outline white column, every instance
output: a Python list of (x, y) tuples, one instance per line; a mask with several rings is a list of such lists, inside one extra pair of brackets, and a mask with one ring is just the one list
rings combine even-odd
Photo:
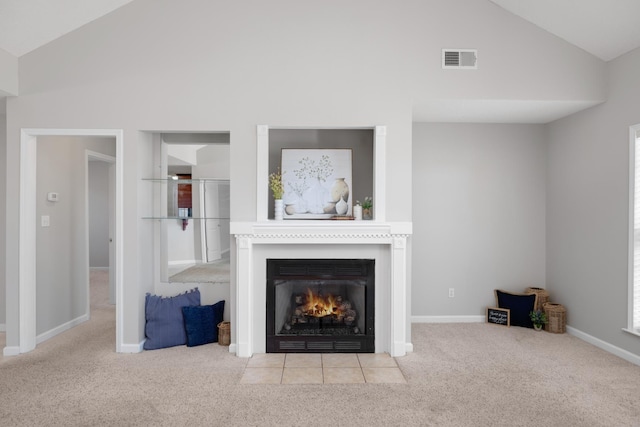
[(237, 257), (236, 260), (236, 279), (237, 283), (236, 292), (236, 347), (236, 355), (240, 357), (251, 357), (253, 353), (253, 309), (254, 305), (252, 284), (253, 270), (253, 254), (251, 238), (244, 236), (236, 236)]
[(268, 217), (269, 189), (268, 185), (269, 181), (269, 126), (265, 125), (257, 125), (256, 136), (257, 145), (256, 150), (257, 157), (256, 172), (256, 193), (257, 197), (256, 210), (256, 220), (259, 222), (266, 221)]
[(392, 240), (391, 263), (392, 284), (391, 289), (391, 328), (390, 347), (389, 352), (392, 357), (402, 356), (406, 355), (406, 343), (407, 339), (406, 334), (407, 310), (406, 305), (406, 282), (407, 278), (406, 271), (407, 266), (406, 245), (406, 236), (394, 236)]

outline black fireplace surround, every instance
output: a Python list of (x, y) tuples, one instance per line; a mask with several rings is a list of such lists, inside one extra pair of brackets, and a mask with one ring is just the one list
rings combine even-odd
[(289, 352), (294, 353), (371, 353), (375, 352), (374, 331), (374, 281), (375, 259), (267, 259), (266, 344), (267, 353)]

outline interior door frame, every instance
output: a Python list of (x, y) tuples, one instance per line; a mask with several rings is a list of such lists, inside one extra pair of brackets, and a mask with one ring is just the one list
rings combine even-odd
[(116, 334), (116, 352), (121, 352), (123, 345), (123, 242), (123, 177), (124, 173), (122, 157), (123, 149), (123, 129), (21, 129), (20, 142), (20, 199), (19, 208), (20, 212), (19, 279), (19, 353), (26, 353), (36, 348), (36, 259), (33, 255), (36, 251), (36, 226), (37, 222), (36, 197), (37, 149), (37, 138), (47, 136), (91, 136), (113, 137), (116, 141), (115, 229), (115, 248)]

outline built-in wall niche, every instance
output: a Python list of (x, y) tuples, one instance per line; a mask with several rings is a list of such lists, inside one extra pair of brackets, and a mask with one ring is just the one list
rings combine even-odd
[(155, 158), (157, 162), (156, 176), (145, 179), (151, 183), (156, 200), (153, 217), (149, 218), (157, 220), (156, 230), (160, 246), (157, 257), (159, 268), (159, 282), (187, 283), (229, 282), (230, 218), (229, 144), (230, 136), (228, 132), (213, 133), (156, 133)]
[[(351, 173), (352, 188), (349, 188), (349, 196), (353, 205), (357, 200), (363, 201), (365, 197), (370, 197), (374, 195), (375, 183), (374, 175), (375, 165), (375, 128), (365, 129), (280, 129), (268, 128), (268, 173), (276, 172), (282, 166), (282, 149), (350, 149), (352, 158)], [(269, 193), (267, 213), (267, 219), (274, 219), (274, 199)], [(374, 196), (374, 207), (378, 207)]]

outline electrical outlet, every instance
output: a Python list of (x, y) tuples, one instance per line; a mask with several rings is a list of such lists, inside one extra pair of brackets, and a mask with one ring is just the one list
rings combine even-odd
[(455, 288), (449, 288), (449, 298), (453, 298), (455, 296), (454, 289)]
[(50, 218), (48, 215), (45, 215), (41, 216), (41, 226), (44, 227), (49, 227), (50, 225)]

